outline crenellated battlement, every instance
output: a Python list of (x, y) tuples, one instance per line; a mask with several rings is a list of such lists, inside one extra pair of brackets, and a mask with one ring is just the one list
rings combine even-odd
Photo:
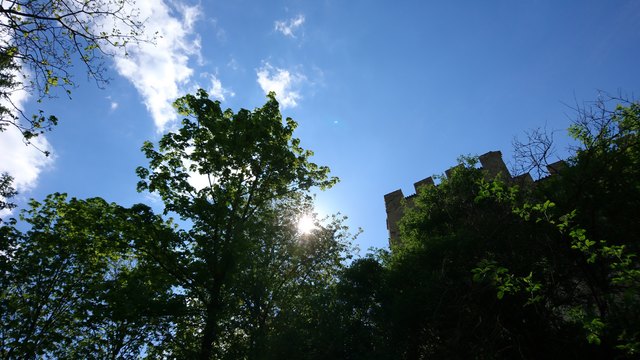
[[(434, 185), (434, 181), (431, 176), (414, 183), (415, 193), (405, 197), (401, 189), (396, 190), (385, 195), (384, 197), (387, 216), (387, 228), (389, 232), (389, 243), (390, 247), (396, 243), (399, 237), (399, 228), (398, 223), (403, 216), (406, 208), (413, 206), (415, 195), (419, 192), (419, 188), (426, 185)], [(534, 180), (528, 172), (517, 176), (512, 176), (503, 160), (501, 151), (490, 151), (478, 157), (481, 167), (481, 169), (485, 171), (487, 179), (493, 179), (501, 174), (514, 182), (534, 184)], [(551, 176), (559, 173), (567, 164), (561, 160), (547, 166), (547, 170)], [(446, 170), (445, 174), (448, 179), (454, 170), (461, 165), (457, 165)]]

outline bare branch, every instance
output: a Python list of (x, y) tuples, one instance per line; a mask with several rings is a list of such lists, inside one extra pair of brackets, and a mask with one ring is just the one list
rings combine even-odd
[[(20, 129), (27, 143), (29, 139), (53, 128), (55, 122), (44, 118), (41, 114), (32, 118), (26, 117), (17, 104), (9, 100), (15, 89), (23, 89), (40, 99), (51, 96), (50, 91), (57, 86), (63, 88), (68, 96), (75, 85), (70, 72), (75, 62), (80, 62), (86, 69), (88, 77), (94, 80), (99, 87), (106, 85), (109, 80), (105, 65), (105, 59), (121, 52), (126, 54), (127, 45), (145, 42), (153, 42), (155, 38), (144, 35), (144, 21), (139, 19), (139, 11), (135, 6), (135, 0), (14, 0), (10, 1), (0, 0), (0, 98), (5, 100), (0, 106), (0, 131), (10, 125)], [(24, 84), (14, 78), (19, 72), (24, 78)]]
[(549, 131), (544, 127), (530, 130), (525, 132), (526, 139), (522, 141), (517, 138), (513, 139), (512, 143), (514, 150), (514, 156), (513, 173), (518, 174), (524, 174), (533, 172), (536, 178), (541, 178), (549, 175), (547, 168), (550, 159), (556, 152), (553, 142), (553, 133)]

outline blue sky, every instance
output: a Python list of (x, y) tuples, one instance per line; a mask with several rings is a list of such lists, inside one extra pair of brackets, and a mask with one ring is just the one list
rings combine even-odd
[(362, 249), (387, 246), (383, 195), (399, 188), (410, 195), (413, 183), (429, 175), (442, 173), (456, 162), (457, 156), (501, 149), (507, 162), (512, 158), (512, 138), (542, 125), (555, 134), (560, 157), (566, 141), (566, 129), (574, 114), (570, 106), (597, 98), (597, 90), (631, 96), (640, 94), (640, 2), (632, 0), (570, 1), (303, 1), (225, 1), (149, 0), (139, 3), (149, 31), (158, 30), (162, 36), (156, 45), (131, 50), (129, 58), (120, 57), (110, 62), (111, 83), (103, 90), (88, 82), (81, 66), (74, 69), (79, 86), (68, 100), (64, 95), (38, 104), (28, 99), (23, 102), (27, 110), (41, 109), (58, 116), (61, 124), (40, 143), (52, 150), (53, 156), (46, 159), (23, 145), (12, 134), (0, 134), (0, 171), (9, 170), (16, 178), (23, 200), (29, 197), (39, 199), (52, 192), (66, 192), (79, 198), (97, 196), (126, 205), (154, 200), (135, 191), (135, 166), (147, 164), (139, 149), (144, 140), (156, 140), (179, 120), (169, 104), (176, 98), (201, 86), (232, 109), (261, 107), (268, 89), (278, 92), (283, 114), (300, 122), (296, 133), (305, 148), (315, 151), (314, 162), (329, 166), (342, 181), (334, 188), (318, 195), (318, 211), (325, 214), (339, 212), (349, 216), (349, 226), (364, 229), (357, 242)]

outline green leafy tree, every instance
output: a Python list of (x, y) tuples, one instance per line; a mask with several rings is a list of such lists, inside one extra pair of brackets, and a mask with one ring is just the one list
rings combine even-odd
[[(640, 144), (638, 140), (640, 109), (638, 103), (615, 98), (601, 98), (592, 104), (578, 109), (578, 118), (570, 128), (570, 134), (579, 142), (574, 154), (569, 160), (570, 166), (562, 171), (560, 176), (551, 177), (539, 183), (532, 199), (527, 202), (511, 201), (513, 213), (542, 230), (538, 237), (547, 239), (548, 251), (541, 251), (536, 263), (529, 263), (529, 279), (537, 277), (536, 294), (531, 294), (529, 302), (538, 303), (554, 316), (546, 320), (557, 327), (574, 328), (578, 337), (574, 344), (589, 342), (591, 355), (609, 358), (635, 357), (639, 353), (640, 336), (638, 307), (640, 299), (639, 269), (636, 260), (640, 245), (637, 240), (639, 218), (637, 210), (640, 200), (640, 171)], [(489, 269), (499, 294), (514, 293), (526, 293), (528, 288), (523, 282), (524, 278), (518, 277), (500, 265), (484, 263), (480, 268)], [(491, 197), (504, 198), (505, 188), (490, 190)], [(611, 107), (611, 101), (619, 104)]]
[(334, 358), (351, 359), (393, 359), (397, 357), (390, 351), (389, 332), (391, 322), (387, 307), (389, 303), (388, 272), (384, 265), (384, 254), (369, 254), (368, 256), (355, 260), (342, 273), (334, 293), (334, 300), (328, 314), (324, 314), (325, 322), (331, 321), (324, 337), (329, 340), (334, 339), (327, 344), (334, 347)]
[(22, 220), (31, 227), (24, 233), (9, 224), (0, 228), (2, 238), (0, 292), (0, 359), (61, 358), (138, 358), (143, 348), (151, 339), (158, 340), (169, 330), (164, 318), (179, 307), (180, 302), (170, 288), (170, 284), (152, 264), (136, 256), (135, 244), (154, 231), (167, 231), (166, 226), (144, 206), (126, 209), (98, 198), (86, 200), (66, 199), (65, 195), (55, 194), (48, 197), (41, 203), (32, 201), (30, 209), (23, 212)]
[[(312, 187), (331, 187), (338, 179), (328, 177), (329, 169), (309, 162), (313, 152), (300, 148), (300, 141), (292, 136), (296, 124), (290, 117), (283, 121), (274, 94), (269, 94), (266, 105), (252, 111), (244, 110), (234, 113), (230, 110), (222, 111), (219, 102), (210, 100), (205, 91), (201, 90), (195, 95), (188, 95), (176, 101), (175, 106), (184, 117), (182, 128), (163, 137), (157, 149), (149, 142), (142, 148), (150, 162), (148, 168), (140, 167), (136, 170), (141, 178), (137, 189), (157, 193), (164, 201), (166, 213), (175, 213), (190, 226), (172, 241), (160, 239), (147, 250), (175, 280), (187, 297), (191, 315), (179, 320), (173, 341), (166, 343), (157, 351), (175, 356), (208, 359), (229, 346), (225, 336), (256, 321), (264, 321), (265, 315), (272, 316), (276, 310), (267, 297), (279, 297), (277, 287), (268, 278), (257, 279), (255, 291), (238, 285), (257, 275), (257, 269), (271, 270), (280, 265), (285, 272), (299, 262), (277, 248), (286, 247), (292, 234), (282, 234), (298, 211), (288, 214), (287, 209), (302, 209), (301, 205), (287, 206), (291, 202), (300, 204)], [(254, 340), (260, 337), (261, 326), (253, 324), (247, 334)], [(230, 325), (237, 317), (238, 305), (244, 314), (238, 327)], [(319, 236), (325, 242), (339, 241), (335, 236)], [(268, 259), (270, 253), (284, 256), (284, 260)], [(193, 344), (193, 338), (199, 338), (199, 343)]]
[(590, 343), (599, 345), (595, 348), (607, 357), (637, 356), (640, 351), (640, 331), (639, 324), (640, 288), (639, 268), (636, 259), (640, 251), (638, 236), (640, 229), (640, 216), (637, 210), (640, 203), (640, 143), (638, 135), (640, 128), (640, 104), (622, 99), (604, 97), (589, 105), (579, 109), (579, 116), (570, 129), (570, 133), (580, 143), (571, 161), (573, 165), (558, 178), (542, 187), (545, 196), (553, 202), (555, 207), (549, 211), (547, 222), (553, 225), (575, 253), (574, 262), (582, 286), (577, 289), (572, 304), (572, 312), (577, 323), (583, 326), (585, 336)]
[[(289, 326), (292, 317), (306, 317), (311, 300), (334, 285), (344, 265), (344, 260), (350, 254), (348, 230), (342, 223), (342, 219), (335, 217), (328, 224), (322, 225), (318, 224), (317, 228), (307, 233), (302, 233), (296, 228), (301, 215), (312, 212), (311, 203), (292, 199), (256, 215), (262, 232), (253, 235), (250, 248), (246, 250), (247, 261), (242, 265), (233, 285), (234, 291), (239, 300), (232, 321), (228, 322), (228, 333), (238, 334), (230, 343), (234, 344), (235, 353), (228, 351), (225, 357), (231, 359), (245, 357), (251, 359), (268, 359), (275, 351), (273, 344), (283, 330)], [(305, 348), (304, 342), (296, 343), (289, 342), (288, 347)]]
[[(485, 188), (506, 186), (503, 179), (490, 179), (484, 171), (475, 167), (475, 159), (464, 158), (448, 178), (442, 178), (438, 186), (424, 186), (413, 201), (415, 205), (401, 221), (401, 245), (393, 249), (393, 256), (389, 264), (388, 283), (394, 294), (388, 305), (391, 318), (391, 345), (394, 353), (404, 358), (439, 357), (511, 358), (516, 357), (545, 357), (544, 350), (551, 354), (559, 346), (554, 342), (551, 334), (540, 330), (539, 319), (545, 315), (533, 306), (524, 306), (526, 296), (505, 298), (496, 295), (495, 288), (473, 280), (473, 271), (481, 261), (496, 261), (516, 275), (525, 276), (530, 259), (536, 256), (537, 237), (525, 222), (512, 214), (511, 206), (495, 198), (481, 197)], [(522, 200), (527, 194), (506, 192)], [(545, 350), (539, 347), (540, 342), (546, 344)]]

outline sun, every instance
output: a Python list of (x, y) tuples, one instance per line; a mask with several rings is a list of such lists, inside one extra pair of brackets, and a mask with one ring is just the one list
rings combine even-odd
[(307, 214), (305, 214), (299, 219), (297, 227), (298, 228), (298, 232), (302, 234), (307, 234), (309, 233), (316, 228), (313, 217)]

